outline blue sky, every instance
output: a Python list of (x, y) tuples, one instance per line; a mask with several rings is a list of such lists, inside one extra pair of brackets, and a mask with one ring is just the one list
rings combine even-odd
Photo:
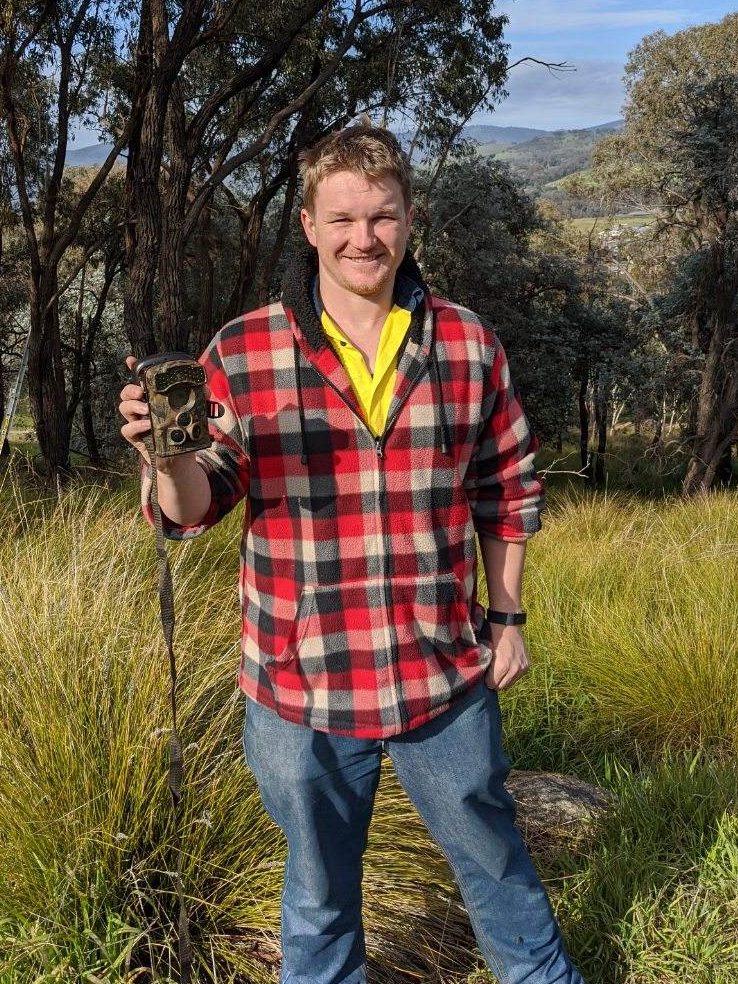
[(507, 88), (511, 95), (490, 115), (479, 115), (473, 122), (512, 126), (526, 126), (552, 130), (592, 126), (619, 118), (624, 97), (622, 78), (627, 55), (645, 35), (661, 29), (670, 34), (692, 25), (719, 21), (727, 14), (738, 10), (738, 1), (686, 0), (678, 4), (657, 0), (646, 0), (642, 6), (632, 0), (497, 0), (496, 9), (510, 17), (504, 38), (510, 45), (510, 62), (526, 56), (557, 62), (565, 61), (576, 67), (576, 71), (553, 78), (544, 67), (526, 63), (513, 70)]

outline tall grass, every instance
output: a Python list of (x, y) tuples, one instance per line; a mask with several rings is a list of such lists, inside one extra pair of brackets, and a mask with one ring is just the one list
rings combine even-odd
[[(591, 984), (730, 984), (738, 978), (738, 775), (733, 761), (738, 742), (738, 682), (736, 652), (738, 521), (733, 497), (725, 493), (694, 502), (651, 503), (625, 497), (555, 496), (543, 531), (530, 545), (526, 592), (533, 671), (503, 698), (509, 750), (515, 766), (569, 770), (611, 788), (618, 798), (587, 853), (566, 851), (539, 859), (571, 949)], [(168, 668), (159, 625), (152, 534), (139, 517), (134, 495), (80, 486), (51, 500), (37, 499), (6, 483), (0, 499), (0, 984), (166, 981), (172, 972), (172, 835), (166, 780), (168, 729)], [(205, 538), (172, 547), (177, 598), (181, 720), (187, 767), (184, 821), (185, 869), (197, 956), (197, 980), (262, 984), (276, 979), (283, 840), (264, 813), (241, 753), (242, 702), (235, 689), (239, 623), (237, 591), (238, 527), (234, 516)], [(475, 963), (467, 923), (448, 870), (389, 772), (383, 777), (366, 860), (366, 917), (373, 981), (454, 981)]]
[[(713, 495), (698, 500), (644, 501), (611, 493), (608, 497), (578, 496), (554, 501), (547, 519), (548, 531), (531, 542), (526, 599), (531, 610), (530, 646), (568, 702), (580, 700), (582, 729), (592, 743), (602, 746), (617, 737), (621, 748), (625, 738), (652, 752), (666, 747), (721, 748), (732, 755), (738, 748), (738, 509), (733, 494)], [(515, 695), (525, 701), (524, 687)]]
[[(167, 979), (172, 965), (169, 926), (175, 909), (171, 882), (172, 836), (166, 779), (169, 722), (168, 667), (158, 622), (152, 532), (143, 524), (131, 496), (110, 496), (90, 488), (74, 490), (51, 504), (3, 497), (0, 548), (0, 721), (0, 982)], [(238, 532), (233, 521), (215, 536), (174, 548), (182, 734), (187, 768), (184, 826), (185, 871), (201, 980), (227, 981), (239, 973), (257, 984), (274, 978), (284, 845), (280, 834), (262, 811), (256, 787), (242, 760), (240, 740), (243, 706), (235, 687), (239, 625), (236, 576)], [(388, 776), (384, 784), (393, 807), (373, 832), (370, 855), (378, 861), (367, 877), (367, 896), (373, 900), (368, 929), (380, 978), (392, 980), (394, 965), (461, 967), (468, 949), (468, 932), (459, 906), (448, 911), (453, 883)], [(442, 959), (435, 951), (445, 926), (449, 944)], [(438, 875), (427, 879), (429, 856)], [(389, 851), (395, 838), (401, 850)]]

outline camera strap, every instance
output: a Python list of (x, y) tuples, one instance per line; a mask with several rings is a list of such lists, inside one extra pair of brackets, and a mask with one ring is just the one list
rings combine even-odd
[(173, 846), (175, 865), (173, 874), (178, 906), (177, 932), (178, 942), (179, 984), (190, 984), (193, 958), (189, 928), (189, 920), (183, 887), (182, 874), (181, 802), (184, 775), (183, 754), (177, 723), (177, 670), (173, 644), (175, 621), (173, 583), (163, 529), (162, 515), (158, 499), (156, 455), (150, 433), (144, 441), (150, 456), (152, 468), (152, 486), (150, 499), (153, 515), (157, 554), (159, 563), (159, 595), (161, 622), (169, 658), (170, 672), (170, 696), (171, 724), (168, 784), (171, 800), (173, 823)]

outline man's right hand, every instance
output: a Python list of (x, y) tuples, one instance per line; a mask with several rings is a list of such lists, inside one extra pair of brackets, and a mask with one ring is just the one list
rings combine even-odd
[[(145, 392), (142, 386), (136, 382), (130, 382), (123, 387), (120, 394), (119, 410), (126, 422), (121, 428), (121, 435), (136, 449), (146, 462), (150, 464), (150, 458), (142, 437), (151, 431), (151, 426), (148, 403), (145, 398)], [(130, 354), (125, 360), (127, 368), (133, 373), (138, 360)]]
[[(159, 501), (162, 509), (172, 522), (182, 525), (195, 525), (205, 514), (211, 502), (211, 493), (208, 479), (197, 461), (195, 450), (165, 457), (157, 457), (157, 463)], [(152, 463), (143, 439), (151, 430), (149, 408), (143, 387), (136, 382), (129, 382), (121, 389), (119, 409), (126, 422), (121, 429), (121, 434), (139, 453), (148, 464)], [(133, 356), (128, 356), (125, 361), (128, 369), (133, 373), (138, 360)], [(205, 389), (206, 400), (210, 400), (210, 391), (206, 384)]]
[[(120, 396), (119, 411), (126, 421), (121, 430), (122, 437), (135, 448), (146, 462), (150, 464), (150, 457), (143, 438), (151, 431), (150, 414), (144, 388), (137, 382), (129, 382), (121, 391)], [(172, 474), (188, 470), (190, 466), (184, 463), (190, 459), (194, 461), (195, 451), (157, 458), (157, 471), (164, 474)], [(125, 361), (127, 367), (133, 375), (138, 361), (134, 356), (128, 355)], [(210, 401), (210, 390), (206, 382), (204, 389), (205, 399)]]

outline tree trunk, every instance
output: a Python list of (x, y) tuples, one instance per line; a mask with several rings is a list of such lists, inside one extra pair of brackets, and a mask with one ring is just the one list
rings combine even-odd
[[(183, 5), (180, 19), (176, 24), (168, 25), (164, 4), (143, 0), (136, 52), (136, 73), (131, 112), (132, 125), (128, 156), (125, 197), (127, 210), (125, 235), (128, 277), (124, 300), (124, 322), (134, 353), (139, 356), (153, 353), (157, 348), (154, 312), (154, 288), (157, 269), (160, 265), (160, 250), (162, 239), (162, 206), (160, 187), (165, 125), (171, 90), (200, 26), (203, 14), (204, 0), (193, 0)], [(170, 300), (172, 307), (166, 313), (166, 330), (168, 342), (178, 337), (178, 290), (165, 282), (161, 293)], [(177, 242), (178, 231), (167, 226), (168, 245)], [(165, 263), (165, 277), (176, 269), (177, 257)]]
[(98, 467), (102, 465), (102, 459), (94, 428), (94, 417), (91, 400), (91, 365), (89, 360), (85, 359), (82, 366), (81, 379), (81, 412), (83, 431), (87, 448), (90, 464)]
[(696, 432), (690, 460), (683, 485), (683, 494), (691, 495), (709, 490), (714, 483), (725, 454), (735, 441), (738, 433), (738, 360), (734, 354), (736, 342), (723, 321), (715, 325), (711, 338), (701, 382), (697, 412)]
[(179, 82), (175, 82), (171, 89), (167, 119), (167, 161), (166, 178), (162, 180), (161, 200), (162, 204), (161, 244), (159, 256), (159, 284), (160, 342), (165, 351), (187, 351), (189, 347), (189, 327), (185, 312), (184, 286), (182, 280), (185, 244), (183, 234), (188, 189), (191, 181), (192, 162), (185, 153), (186, 140), (184, 102)]
[(216, 243), (212, 226), (212, 207), (205, 207), (201, 216), (197, 241), (197, 255), (199, 286), (197, 304), (192, 335), (193, 348), (198, 354), (203, 351), (219, 326), (215, 324), (214, 297), (215, 263), (213, 258), (216, 252)]
[(135, 355), (141, 357), (155, 352), (157, 347), (154, 330), (154, 287), (161, 235), (161, 203), (158, 188), (163, 146), (163, 133), (166, 108), (166, 97), (159, 87), (148, 93), (138, 145), (129, 152), (126, 182), (127, 219), (126, 223), (127, 287), (124, 296), (124, 323)]
[(605, 461), (607, 442), (607, 419), (608, 401), (607, 396), (608, 386), (598, 377), (595, 383), (594, 392), (595, 426), (598, 437), (597, 451), (595, 455), (593, 479), (594, 483), (598, 488), (604, 486), (606, 478)]
[[(55, 301), (49, 308), (45, 292), (38, 297), (39, 303), (32, 305), (28, 368), (28, 387), (31, 411), (34, 421), (38, 443), (50, 477), (56, 478), (69, 472), (70, 429), (67, 413), (66, 391), (58, 315), (58, 305)], [(54, 281), (53, 293), (57, 287)]]
[(271, 280), (281, 258), (289, 232), (297, 186), (297, 164), (295, 160), (286, 186), (279, 227), (269, 256), (266, 262), (262, 264), (258, 281), (258, 304), (263, 305), (268, 304), (270, 299)]
[(654, 434), (649, 444), (649, 452), (656, 454), (660, 454), (663, 447), (663, 434), (665, 415), (665, 408), (663, 403), (662, 403), (655, 429)]
[[(2, 429), (2, 425), (6, 411), (6, 403), (7, 399), (5, 381), (5, 368), (3, 364), (1, 352), (0, 355), (0, 432)], [(7, 437), (4, 437), (0, 446), (0, 457), (6, 456), (10, 454), (10, 446)]]
[(236, 318), (246, 310), (248, 296), (252, 287), (256, 270), (258, 250), (267, 202), (262, 201), (262, 196), (255, 196), (246, 212), (240, 214), (241, 223), (239, 268), (237, 278), (226, 309), (225, 316), (226, 321)]
[(717, 466), (715, 480), (717, 484), (724, 485), (728, 485), (732, 484), (733, 474), (732, 460), (733, 456), (733, 445), (729, 444), (725, 449)]
[[(6, 368), (3, 362), (2, 353), (0, 351), (0, 431), (1, 433), (6, 411), (6, 402), (7, 398), (5, 380), (6, 382)], [(0, 449), (0, 455), (5, 453), (4, 449), (7, 438)]]
[(589, 378), (588, 370), (583, 373), (580, 383), (578, 398), (579, 411), (580, 433), (579, 445), (580, 453), (580, 467), (585, 476), (589, 476), (591, 471), (589, 459), (589, 450), (588, 446), (589, 438), (589, 427), (590, 423), (589, 410), (587, 404), (587, 394)]

